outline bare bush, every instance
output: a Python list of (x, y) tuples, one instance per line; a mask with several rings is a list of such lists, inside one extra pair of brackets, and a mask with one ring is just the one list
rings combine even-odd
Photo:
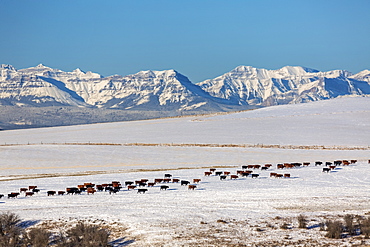
[(340, 239), (342, 236), (343, 228), (343, 224), (339, 221), (334, 221), (328, 220), (327, 222), (326, 220), (327, 232), (326, 237), (331, 238)]
[(356, 235), (356, 229), (353, 222), (354, 218), (354, 216), (349, 214), (348, 214), (344, 216), (345, 226), (346, 229), (349, 235)]
[(363, 219), (360, 222), (360, 227), (361, 233), (365, 235), (365, 238), (369, 238), (370, 234), (370, 217), (367, 217)]
[(49, 246), (51, 233), (45, 229), (41, 228), (34, 228), (27, 232), (27, 233), (25, 237), (27, 242), (28, 246), (37, 247), (44, 247)]
[(21, 220), (18, 215), (17, 215), (13, 213), (8, 212), (0, 214), (0, 247), (16, 247), (21, 245), (22, 241), (22, 236), (23, 230), (19, 225), (20, 222), (21, 224)]
[(302, 215), (300, 215), (297, 217), (298, 221), (298, 225), (299, 223), (298, 227), (301, 228), (307, 228), (307, 220), (305, 216), (301, 214)]
[(106, 229), (101, 229), (97, 226), (91, 225), (84, 223), (79, 223), (74, 227), (68, 230), (65, 236), (61, 236), (58, 242), (57, 246), (60, 247), (105, 247), (110, 246), (108, 242), (109, 242), (109, 233)]

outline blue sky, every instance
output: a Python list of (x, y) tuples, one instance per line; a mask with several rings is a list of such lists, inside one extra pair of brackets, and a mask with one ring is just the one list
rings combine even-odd
[(299, 65), (324, 71), (336, 69), (345, 69), (355, 73), (365, 69), (370, 69), (370, 0), (357, 0), (343, 1), (339, 0), (315, 1), (253, 0), (249, 1), (189, 0), (184, 1), (168, 0), (134, 0), (130, 1), (122, 0), (98, 1), (93, 0), (63, 1), (0, 0), (0, 63), (10, 64), (19, 69), (33, 66), (42, 63), (50, 67), (70, 71), (79, 68), (86, 71), (93, 71), (106, 76), (115, 74), (126, 75), (136, 73), (141, 70), (155, 70), (174, 69), (189, 77), (191, 81), (196, 82), (215, 77), (227, 72), (240, 65), (248, 65), (260, 68), (277, 69), (287, 65)]

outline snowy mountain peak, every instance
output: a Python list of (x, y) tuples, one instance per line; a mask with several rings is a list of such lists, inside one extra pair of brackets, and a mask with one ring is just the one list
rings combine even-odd
[(2, 69), (5, 70), (9, 70), (16, 71), (16, 70), (12, 65), (6, 64), (1, 64), (0, 67), (1, 71)]

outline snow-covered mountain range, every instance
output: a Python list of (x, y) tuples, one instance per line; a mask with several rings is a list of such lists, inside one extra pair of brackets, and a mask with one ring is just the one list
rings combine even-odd
[(0, 65), (0, 105), (37, 106), (67, 106), (90, 107), (118, 109), (186, 111), (193, 110), (221, 110), (227, 106), (263, 106), (314, 101), (348, 95), (370, 95), (370, 71), (366, 70), (354, 75), (347, 71), (339, 70), (324, 72), (297, 66), (287, 66), (277, 70), (258, 69), (248, 66), (240, 66), (229, 72), (216, 78), (197, 83), (193, 83), (185, 76), (174, 70), (154, 71), (141, 71), (135, 74), (124, 76), (116, 75), (105, 77), (93, 72), (84, 72), (79, 69), (69, 72), (50, 68), (41, 64), (35, 67), (17, 70), (12, 65)]

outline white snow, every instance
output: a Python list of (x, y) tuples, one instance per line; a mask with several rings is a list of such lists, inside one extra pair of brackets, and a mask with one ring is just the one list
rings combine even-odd
[[(126, 237), (135, 241), (127, 246), (188, 246), (192, 244), (203, 246), (223, 246), (224, 242), (267, 245), (268, 241), (309, 241), (329, 242), (317, 228), (299, 230), (295, 219), (300, 213), (315, 221), (308, 222), (311, 227), (327, 218), (348, 213), (363, 215), (370, 212), (370, 167), (368, 163), (370, 151), (370, 97), (355, 98), (346, 98), (302, 104), (278, 106), (237, 113), (208, 116), (200, 116), (78, 126), (4, 131), (0, 132), (0, 150), (1, 160), (0, 193), (5, 194), (36, 184), (42, 191), (32, 197), (21, 196), (17, 199), (0, 198), (1, 212), (14, 211), (26, 220), (74, 222), (79, 219), (102, 219), (127, 226)], [(91, 195), (46, 196), (46, 190), (60, 190), (88, 182), (99, 184), (117, 180), (122, 182), (146, 179), (162, 178), (166, 172), (182, 180), (203, 179), (194, 192), (179, 184), (170, 183), (168, 191), (160, 191), (159, 185), (149, 189), (145, 195), (125, 188), (113, 196), (104, 191)], [(219, 171), (229, 171), (234, 175), (241, 165), (273, 163), (269, 171), (253, 170), (261, 175), (257, 180), (249, 177), (222, 181), (216, 176), (205, 177), (203, 172), (214, 166)], [(322, 173), (322, 166), (314, 166), (315, 161), (331, 161), (355, 158), (358, 162), (349, 166), (341, 166), (329, 173)], [(311, 166), (277, 171), (276, 164), (285, 162), (311, 162)], [(269, 172), (290, 173), (292, 178), (279, 179), (270, 178)], [(279, 226), (285, 222), (291, 223), (293, 230), (281, 230)], [(349, 246), (348, 241), (333, 243), (338, 246)], [(281, 145), (267, 147), (270, 143)], [(263, 232), (257, 232), (256, 228), (262, 228)], [(211, 242), (213, 238), (217, 239), (216, 244)], [(289, 246), (299, 246), (291, 242)]]

